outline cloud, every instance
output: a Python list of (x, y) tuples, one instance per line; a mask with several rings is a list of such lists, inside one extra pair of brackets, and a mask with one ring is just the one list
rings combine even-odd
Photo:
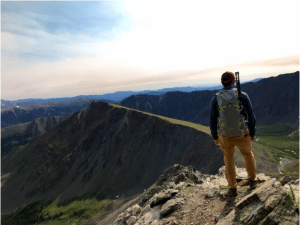
[[(300, 37), (297, 31), (297, 6), (292, 3), (288, 10), (282, 10), (286, 3), (264, 1), (253, 4), (234, 1), (219, 2), (187, 1), (146, 1), (72, 2), (30, 2), (22, 3), (2, 2), (2, 30), (1, 34), (2, 48), (2, 92), (4, 98), (34, 97), (49, 96), (72, 96), (80, 94), (97, 94), (124, 89), (134, 90), (144, 87), (153, 89), (162, 88), (172, 84), (187, 86), (218, 83), (221, 75), (224, 71), (240, 71), (241, 79), (246, 80), (299, 70), (299, 62), (297, 58)], [(271, 3), (273, 10), (268, 10)]]
[(299, 55), (296, 55), (292, 56), (282, 57), (278, 58), (265, 60), (261, 61), (257, 61), (252, 63), (247, 64), (249, 65), (259, 67), (282, 67), (295, 66), (299, 66)]
[(97, 51), (102, 43), (112, 41), (129, 28), (128, 17), (125, 13), (121, 13), (121, 9), (113, 2), (52, 2), (19, 2), (18, 4), (14, 2), (3, 2), (2, 13), (2, 47), (2, 58), (13, 56), (16, 60), (20, 59), (37, 61), (38, 60), (61, 60), (65, 58), (82, 57), (100, 55), (100, 53), (95, 51), (95, 45), (97, 45)]
[(257, 78), (275, 76), (281, 73), (295, 72), (300, 65), (293, 65), (293, 57), (288, 57), (286, 61), (284, 58), (275, 60), (280, 62), (284, 61), (291, 62), (286, 65), (280, 64), (276, 67), (267, 65), (266, 62), (274, 62), (274, 60), (267, 60), (264, 62), (252, 62), (240, 64), (228, 65), (199, 70), (187, 70), (187, 69), (162, 72), (147, 69), (143, 66), (137, 67), (130, 66), (121, 61), (117, 62), (112, 60), (93, 58), (68, 59), (58, 62), (46, 62), (27, 68), (8, 73), (2, 83), (2, 91), (4, 99), (17, 99), (24, 95), (24, 98), (33, 98), (42, 97), (46, 98), (55, 97), (69, 97), (79, 95), (99, 94), (121, 90), (134, 90), (151, 89), (153, 90), (161, 88), (176, 86), (190, 86), (215, 84), (219, 84), (221, 74), (226, 71), (239, 72), (242, 82)]

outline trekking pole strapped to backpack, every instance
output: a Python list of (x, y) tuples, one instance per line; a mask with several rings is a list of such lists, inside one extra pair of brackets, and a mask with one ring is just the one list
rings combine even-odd
[(238, 93), (238, 97), (240, 100), (241, 94), (240, 81), (239, 76), (239, 72), (235, 72), (236, 81)]

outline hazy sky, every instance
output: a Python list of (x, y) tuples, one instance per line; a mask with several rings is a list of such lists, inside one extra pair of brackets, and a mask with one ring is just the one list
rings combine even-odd
[(1, 1), (1, 98), (8, 100), (31, 98), (43, 98), (66, 97), (81, 95), (100, 94), (122, 90), (132, 90), (157, 89), (176, 86), (194, 86), (220, 84), (220, 75), (226, 71), (240, 71), (241, 82), (261, 77), (275, 76), (299, 70), (299, 26), (299, 0), (229, 1), (197, 1), (179, 0), (165, 1), (161, 0), (139, 1), (134, 1), (17, 1)]

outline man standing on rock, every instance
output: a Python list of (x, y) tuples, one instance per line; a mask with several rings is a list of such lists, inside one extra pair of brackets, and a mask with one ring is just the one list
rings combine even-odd
[(225, 176), (228, 182), (229, 190), (227, 194), (228, 197), (237, 196), (237, 189), (234, 153), (234, 147), (237, 146), (244, 158), (244, 165), (248, 174), (248, 178), (251, 188), (255, 188), (256, 170), (257, 172), (256, 163), (252, 150), (252, 141), (254, 140), (256, 119), (252, 110), (252, 106), (249, 97), (245, 92), (242, 91), (239, 99), (237, 90), (234, 86), (235, 80), (235, 75), (231, 72), (225, 72), (221, 78), (221, 83), (223, 84), (223, 88), (212, 98), (211, 103), (210, 127), (212, 136), (213, 136), (215, 144), (220, 146), (224, 156), (225, 168)]

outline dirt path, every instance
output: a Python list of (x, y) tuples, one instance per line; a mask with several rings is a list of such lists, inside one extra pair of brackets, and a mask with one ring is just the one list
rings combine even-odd
[[(237, 187), (238, 192), (238, 196), (229, 198), (219, 197), (221, 196), (215, 196), (211, 198), (207, 198), (205, 195), (209, 189), (205, 189), (200, 185), (196, 185), (192, 187), (188, 187), (184, 190), (178, 194), (185, 199), (185, 204), (178, 210), (171, 214), (163, 224), (166, 225), (176, 224), (181, 225), (204, 225), (216, 224), (220, 218), (222, 218), (229, 214), (234, 208), (235, 204), (244, 196), (251, 192), (248, 186)], [(225, 189), (220, 191), (221, 195), (227, 193), (228, 188), (223, 188)], [(262, 184), (258, 184), (258, 188), (259, 186)]]

